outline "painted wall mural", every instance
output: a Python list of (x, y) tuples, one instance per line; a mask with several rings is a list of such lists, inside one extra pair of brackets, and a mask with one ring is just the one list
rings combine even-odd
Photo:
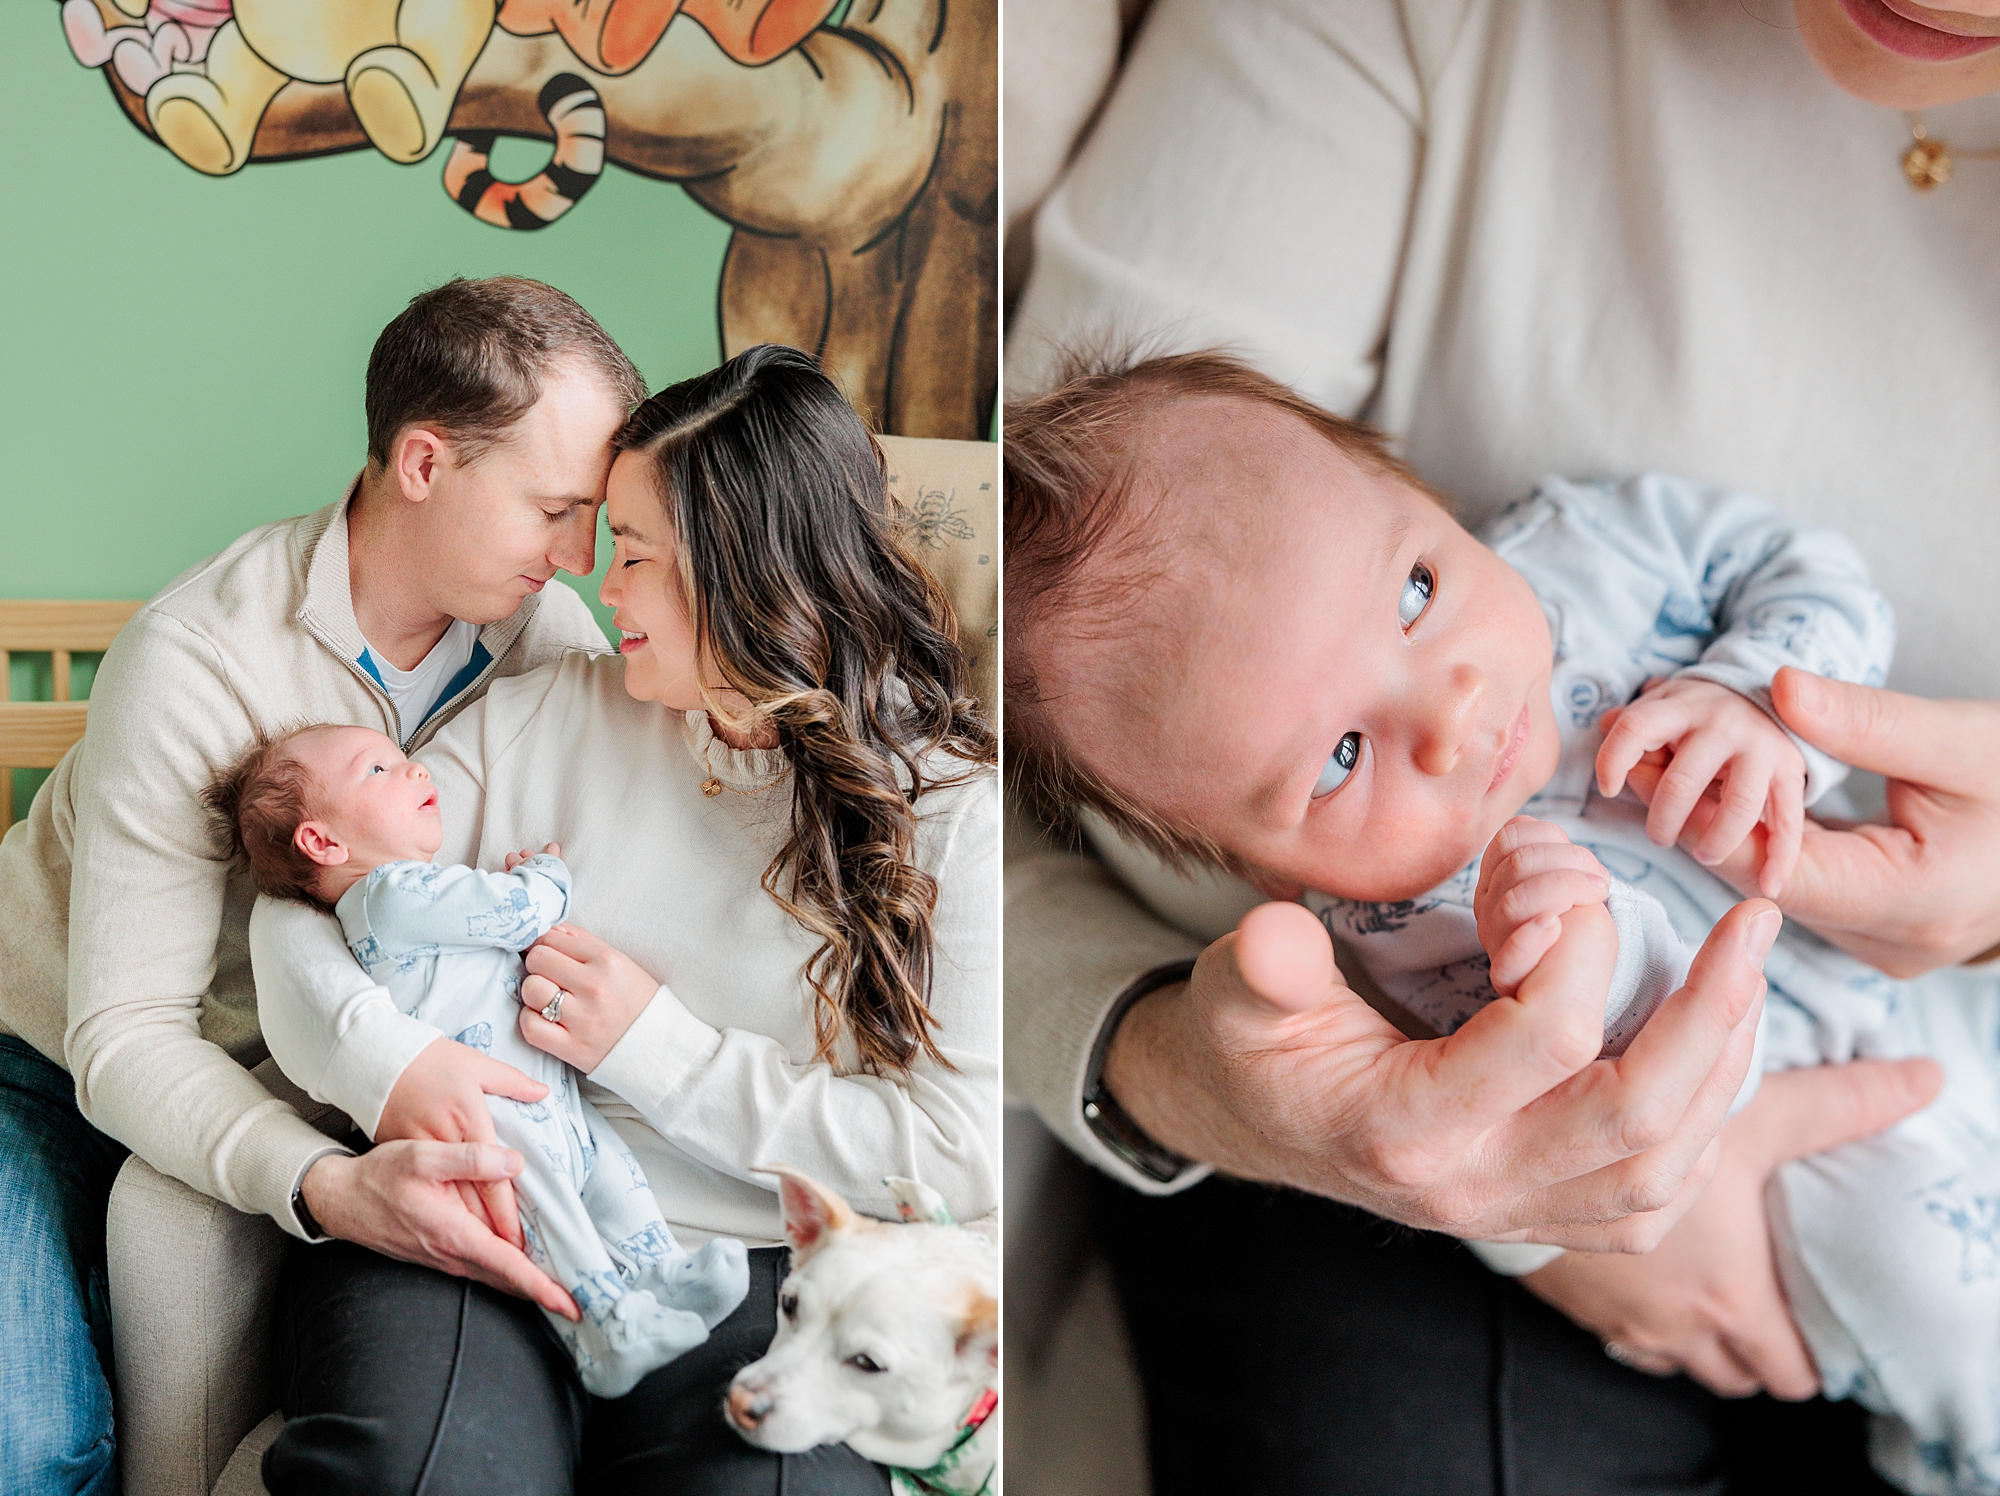
[[(997, 0), (61, 0), (61, 28), (78, 63), (100, 71), (129, 120), (187, 168), (220, 178), (266, 162), (308, 172), (304, 158), (369, 149), (406, 166), (443, 152), (441, 212), (465, 211), (499, 231), (590, 232), (584, 197), (609, 165), (680, 187), (733, 229), (715, 298), (724, 353), (769, 340), (814, 349), (855, 400), (893, 433), (969, 438), (989, 435), (997, 377)], [(502, 136), (548, 142), (549, 164), (519, 182), (496, 177), (490, 157)], [(645, 265), (645, 245), (632, 245), (635, 266), (671, 281), (672, 265)]]

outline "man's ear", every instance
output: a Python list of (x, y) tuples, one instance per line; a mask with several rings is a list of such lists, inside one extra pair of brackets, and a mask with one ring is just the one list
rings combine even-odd
[(998, 1368), (998, 1302), (992, 1295), (975, 1291), (969, 1300), (956, 1342), (956, 1354), (962, 1358), (983, 1355), (990, 1367)]
[(350, 852), (323, 823), (315, 820), (304, 821), (295, 831), (292, 843), (309, 859), (322, 866), (337, 866), (349, 860)]
[(802, 1264), (839, 1234), (853, 1228), (858, 1218), (846, 1201), (835, 1192), (799, 1171), (783, 1165), (759, 1166), (756, 1172), (775, 1174), (781, 1178), (780, 1195), (784, 1231), (792, 1252), (794, 1267)]
[(449, 444), (442, 434), (428, 427), (410, 426), (398, 434), (391, 452), (390, 468), (401, 496), (408, 502), (421, 503), (428, 498), (437, 475), (449, 452)]

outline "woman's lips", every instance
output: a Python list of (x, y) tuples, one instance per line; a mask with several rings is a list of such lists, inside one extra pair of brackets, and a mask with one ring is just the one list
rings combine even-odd
[(621, 654), (628, 653), (644, 646), (648, 641), (646, 636), (622, 637), (618, 647)]
[(1530, 725), (1530, 714), (1528, 706), (1524, 705), (1515, 723), (1511, 737), (1496, 765), (1487, 793), (1495, 791), (1511, 772), (1518, 761), (1527, 741)]
[[(1902, 0), (1894, 7), (1885, 0), (1840, 0), (1850, 20), (1875, 43), (1900, 56), (1920, 61), (1945, 62), (1960, 60), (2000, 47), (2000, 35), (1967, 34), (1921, 20), (1908, 12), (1919, 9)], [(1966, 17), (1963, 24), (1979, 24), (1982, 18)], [(1940, 21), (1951, 13), (1939, 12)]]

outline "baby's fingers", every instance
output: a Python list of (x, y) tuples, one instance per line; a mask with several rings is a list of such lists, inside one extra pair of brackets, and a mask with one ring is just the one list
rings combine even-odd
[(1491, 913), (1499, 928), (1508, 929), (1548, 916), (1557, 916), (1579, 906), (1604, 902), (1608, 892), (1608, 882), (1600, 873), (1572, 867), (1561, 867), (1534, 874), (1504, 890), (1494, 902)]
[(1561, 935), (1561, 921), (1556, 915), (1546, 915), (1516, 929), (1491, 961), (1490, 980), (1495, 992), (1504, 998), (1513, 996), (1520, 984), (1536, 967)]
[(1782, 893), (1796, 866), (1801, 852), (1803, 825), (1803, 773), (1796, 776), (1782, 776), (1773, 783), (1770, 799), (1764, 861), (1759, 873), (1759, 892), (1774, 900)]
[(1705, 866), (1716, 866), (1734, 853), (1762, 817), (1773, 796), (1775, 777), (1772, 765), (1763, 759), (1740, 755), (1730, 760), (1718, 787), (1716, 812), (1692, 849), (1692, 855)]
[(1691, 811), (1731, 756), (1731, 747), (1720, 735), (1696, 732), (1677, 743), (1671, 759), (1655, 787), (1648, 812), (1645, 831), (1658, 846), (1674, 846)]
[(1686, 732), (1690, 724), (1687, 709), (1672, 698), (1637, 701), (1605, 717), (1605, 736), (1596, 760), (1598, 792), (1608, 799), (1621, 792), (1627, 775), (1646, 753), (1662, 748)]

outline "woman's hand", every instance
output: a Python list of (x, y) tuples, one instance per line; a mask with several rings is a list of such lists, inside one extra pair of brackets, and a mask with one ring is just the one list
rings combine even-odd
[(1750, 1063), (1762, 985), (1759, 971), (1781, 924), (1775, 907), (1753, 899), (1725, 914), (1698, 953), (1685, 988), (1667, 999), (1621, 1058), (1601, 1059), (1604, 987), (1553, 956), (1538, 968), (1532, 1000), (1496, 1000), (1447, 1039), (1410, 1042), (1344, 984), (1324, 928), (1297, 904), (1263, 904), (1204, 953), (1188, 983), (1150, 994), (1133, 1007), (1112, 1038), (1104, 1075), (1107, 1088), (1148, 1135), (1179, 1153), (1233, 1173), (1343, 1200), (1404, 1224), (1475, 1238), (1527, 1239), (1600, 1251), (1650, 1251), (1693, 1202), (1714, 1165), (1716, 1133)]
[(380, 1143), (362, 1156), (330, 1154), (312, 1163), (301, 1186), (308, 1210), (326, 1232), (392, 1257), (481, 1282), (523, 1298), (574, 1321), (580, 1317), (570, 1297), (516, 1246), (493, 1235), (482, 1213), (466, 1205), (465, 1192), (506, 1185), (524, 1166), (520, 1153), (489, 1143), (450, 1143), (404, 1140)]
[[(530, 974), (522, 984), (520, 1031), (528, 1043), (586, 1074), (595, 1069), (657, 994), (661, 984), (623, 953), (592, 934), (570, 925), (558, 925), (527, 951), (525, 961)], [(561, 992), (557, 1021), (551, 1022), (541, 1014)]]
[(1819, 1391), (1819, 1378), (1785, 1303), (1773, 1259), (1763, 1193), (1772, 1173), (1784, 1162), (1873, 1134), (1932, 1099), (1942, 1074), (1929, 1059), (1822, 1067), (1771, 1074), (1753, 1102), (1723, 1127), (1721, 1156), (1707, 1189), (1653, 1253), (1638, 1257), (1572, 1252), (1523, 1279), (1524, 1285), (1619, 1352), (1626, 1364), (1661, 1376), (1683, 1371), (1718, 1395), (1737, 1398), (1765, 1391), (1782, 1400), (1806, 1399)]
[[(2000, 883), (1991, 874), (2000, 856), (2000, 705), (1978, 701), (1934, 701), (1826, 679), (1789, 667), (1777, 675), (1771, 692), (1778, 714), (1800, 736), (1840, 760), (1887, 776), (1888, 825), (1821, 826), (1808, 821), (1796, 867), (1779, 899), (1786, 911), (1830, 942), (1893, 976), (1904, 977), (1990, 955), (2000, 943)], [(1716, 871), (1738, 888), (1754, 888), (1760, 852), (1747, 843)], [(1706, 800), (1682, 833), (1683, 845), (1701, 834), (1714, 804)]]

